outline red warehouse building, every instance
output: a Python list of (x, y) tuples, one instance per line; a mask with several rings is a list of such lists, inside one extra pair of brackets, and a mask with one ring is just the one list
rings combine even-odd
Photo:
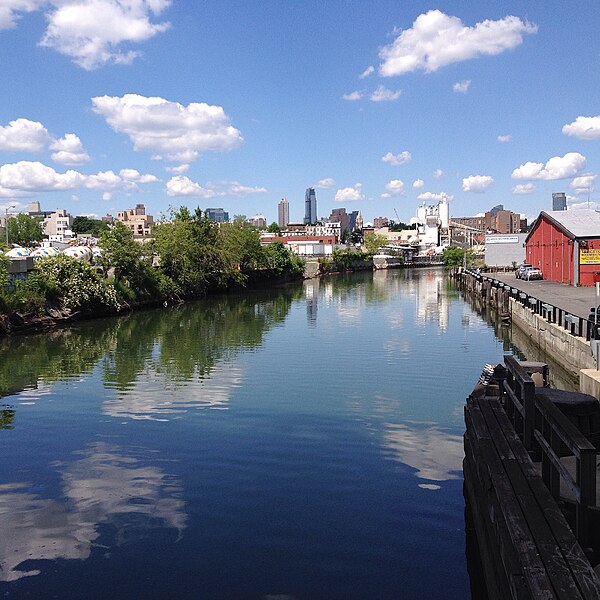
[(541, 269), (545, 279), (576, 285), (593, 286), (596, 280), (600, 281), (600, 211), (577, 210), (541, 212), (533, 228), (525, 240), (526, 252), (526, 262)]

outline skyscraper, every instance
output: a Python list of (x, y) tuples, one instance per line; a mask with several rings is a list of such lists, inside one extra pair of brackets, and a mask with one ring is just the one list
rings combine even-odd
[(563, 211), (567, 210), (566, 195), (564, 192), (553, 192), (552, 195), (552, 211)]
[(281, 227), (286, 227), (289, 223), (289, 203), (287, 198), (283, 198), (278, 204), (278, 225)]
[(310, 187), (306, 189), (305, 196), (305, 211), (304, 224), (311, 225), (317, 223), (317, 206), (316, 193), (314, 189)]
[(218, 223), (224, 223), (229, 221), (229, 213), (222, 208), (207, 208), (205, 212), (206, 216), (212, 221)]

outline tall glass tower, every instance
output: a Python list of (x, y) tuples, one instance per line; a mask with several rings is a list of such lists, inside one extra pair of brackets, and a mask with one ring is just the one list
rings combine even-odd
[(567, 210), (566, 194), (563, 192), (552, 192), (553, 211), (562, 211)]
[(305, 211), (304, 224), (311, 225), (317, 223), (317, 206), (316, 193), (314, 189), (310, 187), (306, 189), (305, 196)]

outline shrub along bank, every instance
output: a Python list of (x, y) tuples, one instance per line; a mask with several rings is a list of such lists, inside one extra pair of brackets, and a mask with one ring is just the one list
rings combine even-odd
[(140, 305), (197, 298), (209, 292), (225, 290), (233, 286), (244, 286), (260, 272), (261, 279), (302, 278), (303, 261), (291, 253), (280, 242), (261, 247), (258, 230), (240, 223), (214, 224), (198, 209), (192, 211), (183, 207), (176, 211), (172, 209), (168, 216), (156, 226), (154, 239), (144, 244), (135, 241), (131, 231), (123, 223), (116, 223), (113, 229), (101, 232), (99, 244), (103, 252), (94, 266), (63, 255), (39, 259), (35, 270), (28, 279), (9, 286), (7, 257), (0, 256), (0, 331), (9, 331), (24, 324), (69, 317), (76, 313), (110, 313)]

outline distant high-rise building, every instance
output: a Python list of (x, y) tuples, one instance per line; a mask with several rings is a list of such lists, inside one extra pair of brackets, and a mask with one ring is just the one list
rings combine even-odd
[(490, 213), (494, 218), (500, 211), (504, 211), (504, 207), (501, 203), (500, 205), (497, 205), (490, 209)]
[(316, 193), (314, 189), (310, 187), (306, 189), (305, 196), (305, 211), (304, 224), (311, 225), (317, 223), (317, 204)]
[(347, 213), (345, 208), (336, 208), (332, 210), (329, 218), (329, 222), (334, 223), (339, 223), (342, 233), (344, 230), (349, 231), (349, 216)]
[(389, 221), (388, 217), (375, 217), (373, 224), (374, 228), (381, 228), (389, 225)]
[(567, 210), (566, 194), (563, 192), (553, 192), (552, 195), (552, 211), (563, 211)]
[(266, 227), (266, 217), (262, 214), (256, 214), (248, 219), (249, 223), (254, 226), (257, 227)]
[(278, 204), (278, 225), (281, 227), (286, 227), (289, 223), (289, 203), (287, 198), (283, 198)]
[(229, 221), (229, 213), (222, 208), (206, 208), (206, 214), (209, 220), (218, 223), (224, 223)]

